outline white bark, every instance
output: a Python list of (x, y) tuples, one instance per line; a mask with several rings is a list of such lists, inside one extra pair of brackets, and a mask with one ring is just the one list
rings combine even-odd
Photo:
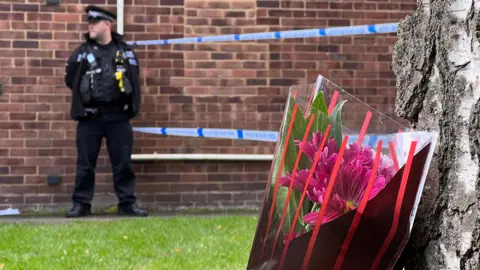
[(479, 164), (480, 148), (480, 100), (480, 0), (439, 0), (435, 1), (419, 1), (419, 9), (400, 24), (399, 39), (395, 47), (393, 68), (397, 76), (398, 95), (396, 113), (412, 121), (413, 126), (420, 130), (437, 130), (440, 134), (438, 145), (419, 211), (411, 240), (404, 255), (407, 262), (406, 269), (480, 269), (480, 216)]

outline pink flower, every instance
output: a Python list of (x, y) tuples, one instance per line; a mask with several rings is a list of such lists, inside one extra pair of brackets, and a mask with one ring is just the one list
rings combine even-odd
[(354, 163), (359, 166), (369, 166), (373, 167), (373, 161), (374, 158), (372, 149), (368, 146), (361, 148), (358, 144), (354, 143), (355, 144), (351, 144), (344, 154), (344, 159), (346, 163)]
[[(315, 158), (316, 153), (321, 145), (322, 142), (324, 137), (322, 133), (318, 132), (314, 132), (312, 136), (312, 140), (306, 143), (304, 148), (303, 151), (310, 159), (313, 162)], [(328, 149), (328, 153), (332, 154), (334, 153), (338, 153), (338, 149), (337, 149), (335, 140), (333, 139), (329, 139), (326, 144), (325, 149)], [(296, 145), (300, 148), (302, 145), (302, 141), (298, 140), (294, 142), (296, 143)]]
[[(340, 212), (334, 211), (327, 211), (324, 215), (322, 219), (322, 224), (327, 223), (341, 216), (342, 215)], [(315, 225), (318, 218), (319, 212), (320, 211), (314, 211), (316, 212), (311, 212), (305, 215), (304, 218), (304, 222), (311, 225)]]
[(381, 157), (379, 166), (378, 175), (384, 175), (387, 181), (390, 181), (391, 179), (395, 174), (395, 168), (393, 164), (393, 160), (387, 156), (382, 154)]
[(335, 152), (331, 153), (328, 148), (324, 148), (319, 159), (318, 163), (316, 167), (316, 173), (320, 175), (319, 177), (321, 177), (324, 175), (329, 175), (332, 173), (338, 154)]
[[(333, 187), (331, 197), (325, 211), (326, 211), (321, 223), (326, 223), (355, 209), (359, 206), (364, 195), (371, 175), (373, 171), (373, 165), (376, 152), (367, 146), (363, 146), (353, 143), (348, 146), (341, 161), (339, 171)], [(338, 158), (338, 150), (334, 139), (330, 139), (320, 153), (318, 163), (315, 168), (307, 188), (307, 196), (311, 201), (323, 205), (325, 193), (333, 171), (334, 166)], [(374, 198), (380, 191), (384, 189), (395, 173), (392, 159), (382, 154), (378, 169), (377, 174), (372, 188), (370, 192), (369, 199)], [(306, 143), (304, 147), (304, 151), (313, 163), (323, 138), (323, 134), (314, 132), (312, 140)], [(310, 170), (310, 168), (299, 170), (295, 177), (293, 185), (293, 189), (302, 193), (305, 187)], [(311, 212), (303, 217), (306, 223), (314, 225), (318, 217), (319, 212)], [(289, 173), (280, 179), (281, 186), (289, 187), (292, 180), (292, 175)], [(297, 145), (301, 147), (302, 143), (297, 141)]]
[[(365, 166), (357, 166), (357, 163), (349, 164), (344, 164), (340, 169), (337, 175), (337, 178), (333, 187), (331, 198), (327, 206), (325, 216), (322, 221), (323, 223), (331, 221), (332, 219), (342, 215), (358, 207), (364, 194), (372, 170)], [(323, 204), (326, 187), (315, 192), (312, 201)], [(304, 217), (305, 222), (312, 224), (317, 220), (311, 218), (310, 212), (309, 216)]]
[[(297, 172), (294, 178), (294, 182), (292, 188), (297, 191), (302, 193), (305, 187), (305, 184), (307, 180), (309, 174), (309, 170), (308, 169), (304, 169)], [(284, 176), (280, 178), (280, 185), (287, 187), (289, 187), (292, 180), (292, 174), (288, 173), (287, 172), (287, 176)], [(313, 177), (310, 181), (310, 185), (314, 185), (319, 181)]]
[[(340, 168), (332, 190), (332, 196), (327, 206), (324, 218), (322, 219), (322, 223), (328, 222), (358, 207), (366, 191), (367, 186), (372, 173), (374, 156), (372, 150), (367, 147), (360, 149), (357, 144), (352, 144), (345, 152), (343, 162)], [(372, 188), (369, 195), (369, 199), (374, 198), (386, 185), (393, 175), (393, 170), (387, 165), (382, 168), (379, 167), (379, 172), (376, 177)], [(325, 183), (323, 189), (314, 189), (313, 196), (308, 196), (313, 201), (322, 204), (328, 183)], [(305, 222), (313, 225), (316, 221), (316, 217), (318, 217), (318, 212), (313, 212), (304, 216)], [(387, 175), (379, 174), (386, 171)], [(331, 181), (329, 177), (327, 181)]]

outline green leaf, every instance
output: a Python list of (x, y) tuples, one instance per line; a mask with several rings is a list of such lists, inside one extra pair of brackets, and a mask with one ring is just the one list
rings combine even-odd
[(322, 112), (317, 109), (313, 109), (311, 110), (312, 114), (310, 115), (308, 121), (314, 115), (315, 115), (315, 119), (312, 125), (312, 127), (310, 131), (310, 135), (308, 136), (311, 136), (313, 132), (320, 132), (324, 133), (327, 127), (330, 122), (328, 115)]
[(340, 149), (342, 143), (343, 137), (342, 119), (341, 118), (343, 105), (345, 104), (346, 100), (340, 102), (340, 103), (336, 105), (330, 117), (330, 118), (332, 125), (332, 133), (334, 138), (336, 142), (337, 148)]
[[(295, 140), (302, 140), (304, 136), (305, 130), (306, 132), (307, 123), (303, 116), (303, 112), (301, 111), (300, 107), (298, 107), (294, 117), (294, 122), (292, 128), (291, 134), (288, 142), (287, 142), (287, 151), (285, 159), (284, 167), (284, 171), (292, 172), (296, 161), (297, 155), (299, 150), (295, 143)], [(294, 111), (294, 106), (292, 106), (291, 111), (289, 109), (285, 123), (285, 138), (286, 138), (291, 119), (292, 119)], [(302, 157), (302, 162), (299, 164), (299, 168), (304, 168), (306, 160)], [(293, 98), (290, 99), (291, 104), (296, 104)]]
[[(287, 211), (281, 228), (282, 232), (288, 233), (294, 220), (298, 205), (302, 194), (292, 189), (289, 202), (287, 207)], [(278, 192), (276, 204), (276, 208), (275, 206), (278, 221), (277, 226), (278, 226), (281, 218), (284, 211), (285, 202), (287, 198), (288, 192), (289, 187), (281, 187)], [(294, 230), (295, 232), (299, 232), (303, 225), (300, 221), (303, 217), (302, 212), (304, 211), (301, 211)]]
[(324, 114), (328, 115), (328, 111), (324, 97), (324, 94), (321, 90), (315, 97), (312, 103), (311, 107), (310, 112), (315, 109), (319, 111), (324, 113)]
[(304, 115), (299, 106), (298, 108), (295, 117), (294, 123), (292, 128), (292, 132), (291, 139), (296, 140), (302, 140), (307, 127), (308, 123), (304, 117)]

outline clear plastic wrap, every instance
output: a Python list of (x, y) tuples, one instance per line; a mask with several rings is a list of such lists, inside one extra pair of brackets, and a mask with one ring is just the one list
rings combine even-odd
[(437, 133), (411, 130), (342, 89), (324, 77), (319, 76), (315, 84), (291, 86), (265, 192), (265, 196), (247, 269), (392, 269), (400, 254), (409, 236), (437, 138)]

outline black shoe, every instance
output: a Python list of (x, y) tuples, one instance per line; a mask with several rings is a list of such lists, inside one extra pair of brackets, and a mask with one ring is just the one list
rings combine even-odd
[(75, 217), (79, 217), (91, 215), (91, 206), (77, 203), (75, 203), (73, 207), (66, 213), (66, 217), (70, 217), (68, 218)]
[(135, 204), (131, 204), (131, 205), (122, 206), (118, 206), (117, 214), (121, 215), (134, 216), (148, 216), (148, 211), (139, 207)]

